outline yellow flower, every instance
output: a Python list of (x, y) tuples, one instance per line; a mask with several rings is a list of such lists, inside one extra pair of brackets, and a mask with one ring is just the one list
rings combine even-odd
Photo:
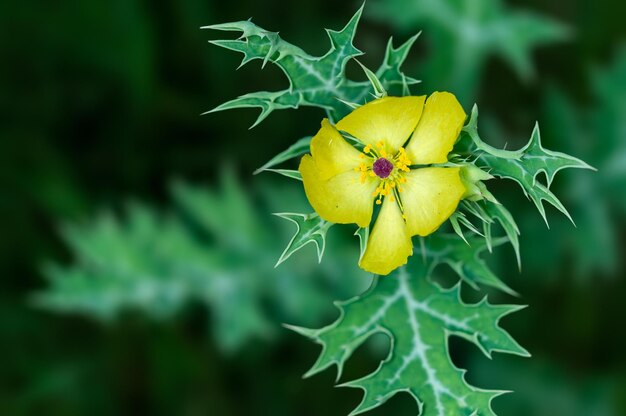
[[(445, 163), (467, 116), (453, 94), (437, 91), (425, 101), (426, 96), (387, 97), (375, 100), (356, 109), (333, 126), (326, 118), (322, 122), (322, 127), (312, 140), (310, 148), (311, 154), (303, 157), (299, 166), (308, 200), (321, 218), (334, 223), (354, 223), (363, 228), (371, 224), (374, 204), (382, 205), (359, 265), (369, 272), (385, 275), (405, 263), (413, 250), (411, 237), (415, 235), (426, 236), (435, 231), (455, 210), (465, 190), (457, 167), (429, 166)], [(361, 142), (363, 149), (359, 151), (344, 139), (339, 131), (348, 133)]]

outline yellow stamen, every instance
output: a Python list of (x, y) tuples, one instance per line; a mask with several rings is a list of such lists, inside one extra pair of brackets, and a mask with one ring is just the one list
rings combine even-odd
[[(408, 182), (401, 172), (410, 172), (410, 168), (411, 162), (406, 155), (406, 151), (402, 146), (392, 159), (386, 149), (384, 140), (379, 140), (375, 146), (380, 150), (373, 150), (371, 145), (367, 145), (362, 152), (368, 157), (381, 158), (386, 158), (393, 163), (394, 169), (390, 176), (381, 180), (372, 195), (375, 199), (376, 205), (381, 205), (384, 198), (389, 197), (391, 202), (398, 203), (402, 213), (403, 209), (402, 202), (399, 195), (403, 190), (399, 185)], [(364, 183), (367, 173), (372, 177), (377, 177), (376, 173), (372, 170), (372, 166), (362, 162), (357, 169), (361, 174), (361, 183)], [(403, 212), (403, 219), (406, 221), (406, 217)]]

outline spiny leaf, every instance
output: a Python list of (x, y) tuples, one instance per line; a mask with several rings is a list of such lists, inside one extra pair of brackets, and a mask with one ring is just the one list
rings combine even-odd
[(462, 230), (458, 221), (458, 219), (459, 213), (455, 212), (449, 219), (455, 233), (462, 239), (467, 243), (467, 241)]
[(376, 98), (382, 98), (387, 96), (387, 92), (382, 84), (376, 75), (369, 69), (360, 62), (361, 61), (356, 60), (356, 61), (362, 69), (366, 75), (371, 84), (374, 91), (373, 94)]
[(456, 234), (468, 244), (469, 244), (466, 239), (462, 230), (461, 225), (462, 225), (469, 230), (475, 234), (482, 235), (478, 230), (466, 217), (463, 212), (457, 211), (449, 218), (451, 224)]
[[(421, 253), (424, 260), (433, 268), (440, 264), (446, 264), (454, 270), (460, 278), (477, 290), (479, 284), (493, 287), (513, 295), (518, 295), (515, 291), (508, 287), (500, 278), (495, 275), (480, 256), (487, 248), (486, 240), (481, 237), (470, 235), (462, 241), (452, 234), (435, 233), (425, 238)], [(506, 242), (507, 238), (497, 238), (491, 242), (493, 247), (498, 246)]]
[[(516, 151), (497, 149), (482, 141), (477, 130), (478, 109), (474, 106), (469, 123), (463, 129), (463, 133), (469, 137), (478, 152), (482, 152), (478, 161), (494, 176), (515, 180), (521, 186), (526, 196), (533, 201), (547, 225), (547, 219), (542, 201), (546, 201), (554, 206), (573, 222), (570, 215), (560, 201), (549, 189), (553, 179), (557, 172), (565, 168), (594, 169), (581, 160), (563, 153), (551, 151), (543, 148), (538, 125), (536, 124), (530, 139), (526, 146)], [(547, 186), (539, 182), (537, 178), (540, 173), (545, 174)]]
[[(496, 204), (486, 200), (484, 201), (480, 201), (476, 204), (482, 207), (487, 214), (494, 220), (498, 221), (502, 227), (508, 239), (514, 250), (519, 269), (521, 269), (521, 262), (519, 238), (520, 231), (510, 212), (501, 204)], [(488, 230), (486, 233), (491, 237), (491, 223), (486, 223)]]
[(230, 265), (224, 252), (208, 248), (196, 240), (175, 217), (161, 216), (142, 206), (134, 206), (123, 220), (107, 215), (84, 227), (70, 227), (66, 237), (78, 260), (71, 267), (48, 266), (45, 270), (52, 286), (35, 297), (36, 305), (61, 312), (81, 313), (104, 321), (114, 320), (122, 311), (130, 309), (143, 312), (157, 319), (170, 318), (192, 299), (199, 300), (212, 308), (213, 328), (220, 346), (228, 352), (251, 337), (267, 337), (271, 330), (270, 322), (262, 311), (256, 294), (259, 289), (247, 270)]
[(276, 213), (275, 215), (288, 220), (296, 224), (297, 230), (280, 257), (275, 266), (276, 267), (285, 261), (295, 252), (299, 250), (306, 245), (310, 243), (315, 244), (318, 256), (318, 261), (321, 262), (325, 247), (326, 237), (326, 231), (334, 224), (324, 220), (315, 213), (311, 214), (287, 213)]
[[(489, 223), (493, 223), (493, 219), (485, 209), (480, 202), (485, 200), (474, 201), (464, 200), (461, 203), (463, 209), (470, 213), (481, 220), (483, 222)], [(487, 201), (491, 203), (498, 205), (499, 203), (491, 201)]]
[(505, 232), (506, 236), (514, 249), (519, 268), (521, 269), (521, 261), (519, 243), (519, 237), (520, 231), (511, 214), (501, 203), (484, 199), (477, 201), (464, 200), (461, 204), (461, 210), (455, 214), (461, 214), (465, 211), (471, 214), (481, 222), (483, 226), (483, 234), (477, 233), (484, 237), (488, 249), (491, 253), (493, 246), (492, 225), (497, 221), (502, 227)]
[(282, 163), (286, 161), (303, 155), (310, 151), (310, 144), (312, 137), (308, 136), (301, 139), (282, 152), (273, 157), (272, 159), (259, 168), (254, 172), (255, 175), (269, 169)]
[[(350, 106), (343, 103), (363, 103), (367, 101), (373, 89), (369, 81), (357, 82), (346, 79), (345, 68), (348, 61), (363, 54), (353, 44), (355, 33), (363, 8), (361, 7), (341, 31), (327, 30), (331, 45), (330, 51), (320, 57), (312, 56), (292, 44), (285, 41), (275, 32), (271, 32), (257, 26), (249, 21), (245, 21), (207, 26), (203, 28), (224, 31), (241, 31), (241, 37), (236, 40), (215, 40), (210, 43), (245, 54), (242, 65), (256, 59), (262, 59), (264, 63), (270, 62), (280, 67), (288, 79), (291, 87), (283, 91), (250, 93), (220, 105), (209, 112), (238, 108), (253, 107), (260, 107), (262, 112), (252, 127), (259, 123), (273, 111), (278, 109), (297, 108), (302, 105), (319, 107), (325, 110), (331, 121), (337, 121), (351, 110)], [(415, 38), (412, 38), (396, 50), (389, 42), (383, 63), (375, 74), (385, 90), (395, 87), (406, 87), (418, 81), (405, 76), (400, 69)]]
[(407, 58), (412, 46), (421, 34), (419, 31), (418, 33), (409, 38), (406, 42), (397, 48), (393, 48), (393, 38), (388, 39), (384, 60), (380, 67), (376, 72), (376, 77), (381, 81), (382, 85), (388, 88), (391, 86), (401, 85), (404, 91), (403, 95), (406, 96), (410, 95), (409, 86), (422, 82), (413, 78), (406, 76), (402, 70), (402, 67)]
[(298, 170), (284, 169), (265, 169), (265, 171), (272, 172), (276, 173), (289, 178), (297, 180), (302, 181), (302, 177), (300, 172)]
[(504, 392), (476, 388), (467, 383), (464, 376), (465, 371), (455, 367), (450, 358), (448, 339), (450, 335), (456, 335), (474, 343), (488, 358), (495, 351), (526, 356), (530, 354), (497, 324), (501, 318), (523, 307), (516, 305), (492, 305), (485, 299), (475, 304), (466, 304), (460, 298), (460, 284), (446, 291), (428, 280), (429, 268), (425, 263), (415, 263), (412, 276), (404, 266), (389, 276), (380, 278), (367, 293), (347, 302), (337, 304), (341, 313), (339, 319), (329, 326), (317, 330), (295, 327), (290, 328), (322, 345), (322, 351), (317, 361), (305, 376), (310, 376), (336, 364), (339, 379), (345, 364), (355, 350), (374, 334), (383, 333), (391, 339), (389, 355), (375, 371), (362, 378), (341, 384), (341, 386), (361, 388), (364, 393), (361, 403), (350, 414), (359, 414), (378, 407), (397, 393), (408, 392), (418, 404), (421, 416), (476, 415), (495, 415), (490, 404), (492, 399)]
[[(283, 249), (282, 243), (291, 237), (291, 227), (261, 215), (246, 189), (231, 175), (224, 175), (221, 189), (206, 189), (177, 182), (172, 188), (175, 211), (163, 213), (144, 205), (133, 204), (121, 215), (106, 214), (84, 224), (66, 227), (64, 235), (75, 260), (68, 266), (48, 265), (44, 271), (50, 286), (33, 297), (36, 304), (49, 310), (65, 313), (78, 313), (103, 321), (111, 321), (127, 310), (137, 311), (155, 319), (169, 319), (191, 302), (199, 302), (211, 310), (211, 329), (218, 344), (225, 352), (232, 352), (253, 339), (276, 335), (277, 323), (295, 319), (314, 324), (325, 314), (329, 296), (347, 296), (356, 293), (370, 278), (353, 266), (357, 253), (347, 249), (348, 245), (340, 245), (326, 255), (325, 263), (318, 267), (316, 260), (306, 255), (275, 270), (272, 259)], [(283, 185), (279, 188), (263, 187), (264, 204), (287, 199), (303, 210), (307, 204), (300, 192)]]

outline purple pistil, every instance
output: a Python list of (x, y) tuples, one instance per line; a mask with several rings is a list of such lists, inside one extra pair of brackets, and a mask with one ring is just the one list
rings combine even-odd
[(373, 164), (372, 168), (375, 174), (379, 177), (383, 179), (388, 178), (391, 173), (394, 167), (392, 163), (388, 160), (384, 158), (378, 158)]

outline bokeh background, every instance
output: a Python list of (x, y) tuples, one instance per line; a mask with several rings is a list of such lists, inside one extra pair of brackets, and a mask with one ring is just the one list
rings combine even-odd
[[(322, 114), (317, 109), (277, 112), (251, 131), (255, 110), (219, 113), (201, 117), (201, 113), (244, 92), (281, 89), (288, 84), (277, 68), (254, 63), (235, 71), (241, 57), (206, 43), (216, 34), (198, 29), (203, 25), (249, 18), (314, 54), (324, 54), (329, 44), (322, 28), (340, 29), (360, 5), (356, 1), (302, 0), (298, 2), (185, 0), (151, 2), (139, 0), (50, 1), (6, 0), (0, 3), (0, 336), (0, 415), (248, 415), (344, 415), (359, 402), (360, 391), (333, 388), (334, 370), (306, 380), (300, 378), (316, 358), (318, 347), (279, 326), (283, 322), (320, 327), (337, 316), (331, 301), (357, 295), (370, 281), (354, 267), (357, 245), (347, 231), (332, 230), (325, 260), (318, 267), (310, 245), (276, 269), (272, 269), (294, 226), (269, 214), (278, 211), (308, 211), (300, 188), (286, 179), (250, 175), (256, 168), (297, 139), (315, 132)], [(491, 362), (462, 340), (452, 341), (454, 363), (469, 369), (468, 379), (478, 386), (516, 391), (494, 400), (494, 409), (501, 415), (626, 415), (626, 259), (626, 24), (626, 6), (621, 1), (369, 0), (355, 43), (368, 54), (361, 61), (373, 68), (380, 62), (389, 35), (401, 41), (423, 30), (404, 70), (424, 82), (412, 91), (419, 94), (448, 88), (459, 96), (467, 110), (479, 103), (483, 138), (498, 146), (520, 147), (528, 138), (536, 119), (540, 122), (544, 146), (580, 157), (600, 170), (560, 173), (553, 186), (578, 223), (575, 228), (555, 210), (548, 209), (551, 231), (514, 183), (499, 183), (492, 191), (510, 207), (522, 230), (522, 273), (518, 273), (512, 253), (496, 251), (491, 263), (530, 307), (502, 322), (533, 355), (532, 359), (496, 355)], [(346, 379), (370, 372), (385, 355), (385, 339), (375, 339), (348, 364)], [(418, 411), (413, 401), (400, 395), (370, 414), (411, 415)], [(349, 74), (364, 78), (353, 63)]]

